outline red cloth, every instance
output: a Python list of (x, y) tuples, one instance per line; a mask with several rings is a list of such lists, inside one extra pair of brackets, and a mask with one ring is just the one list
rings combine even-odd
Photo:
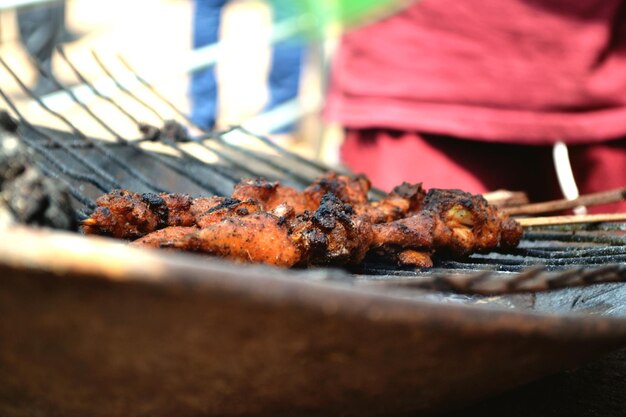
[(626, 2), (619, 0), (423, 0), (394, 16), (347, 34), (335, 59), (327, 109), (327, 116), (351, 128), (387, 128), (426, 132), (490, 141), (547, 144), (559, 139), (571, 143), (584, 143), (626, 137)]
[(352, 32), (345, 36), (334, 63), (326, 111), (326, 118), (339, 122), (349, 130), (341, 157), (354, 171), (367, 173), (376, 185), (386, 189), (404, 180), (424, 181), (426, 187), (458, 187), (474, 193), (500, 188), (528, 190), (535, 201), (561, 197), (556, 182), (550, 147), (557, 139), (568, 143), (575, 176), (583, 193), (605, 190), (626, 185), (626, 142), (618, 139), (626, 137), (626, 0), (423, 0), (392, 17)]

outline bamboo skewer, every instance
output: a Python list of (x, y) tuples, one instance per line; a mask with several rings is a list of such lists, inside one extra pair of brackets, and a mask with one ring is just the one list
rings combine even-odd
[(571, 200), (565, 199), (524, 205), (503, 209), (510, 215), (533, 214), (545, 213), (574, 208), (578, 206), (588, 206), (618, 202), (626, 199), (626, 187), (612, 190), (585, 195)]
[(511, 207), (515, 207), (529, 204), (529, 200), (527, 195), (525, 192), (504, 190), (498, 190), (486, 193), (483, 193), (482, 196), (486, 199), (488, 203), (498, 207), (506, 208)]
[(613, 222), (626, 221), (626, 213), (615, 213), (613, 214), (602, 214), (580, 215), (555, 216), (526, 218), (519, 218), (515, 220), (523, 227), (537, 226), (558, 225), (581, 223)]

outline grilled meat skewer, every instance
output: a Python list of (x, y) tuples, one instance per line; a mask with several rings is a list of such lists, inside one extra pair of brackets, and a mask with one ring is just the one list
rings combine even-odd
[(518, 243), (522, 231), (518, 224), (499, 214), (481, 198), (459, 191), (431, 190), (424, 201), (424, 209), (412, 216), (387, 223), (372, 224), (366, 216), (355, 214), (351, 205), (343, 203), (332, 193), (326, 193), (315, 213), (309, 211), (294, 217), (293, 209), (286, 205), (279, 206), (273, 212), (257, 211), (244, 211), (234, 212), (197, 231), (192, 229), (184, 236), (180, 235), (180, 228), (170, 228), (155, 232), (135, 242), (136, 246), (160, 246), (205, 253), (241, 261), (261, 262), (279, 266), (310, 265), (343, 265), (360, 263), (370, 250), (394, 258), (399, 264), (423, 267), (433, 266), (429, 255), (437, 251), (463, 257), (474, 252), (487, 251), (499, 246), (508, 247)]
[(272, 182), (262, 179), (244, 179), (235, 186), (231, 197), (242, 200), (247, 199), (259, 201), (266, 210), (271, 210), (279, 204), (286, 203), (293, 207), (296, 214), (301, 214), (308, 210), (312, 212), (318, 208), (324, 195), (330, 192), (337, 196), (343, 203), (350, 204), (358, 215), (365, 216), (371, 223), (382, 223), (396, 220), (420, 209), (425, 196), (421, 183), (415, 184), (404, 183), (394, 189), (382, 201), (374, 202), (368, 202), (368, 193), (371, 188), (369, 180), (362, 176), (349, 177), (331, 172), (317, 179), (312, 185), (301, 191), (282, 185), (278, 182)]
[(371, 241), (371, 226), (357, 217), (352, 216), (351, 206), (342, 203), (334, 194), (328, 193), (323, 197), (318, 209), (314, 213), (308, 212), (297, 217), (289, 206), (281, 205), (271, 212), (259, 211), (244, 211), (234, 212), (217, 220), (201, 229), (185, 227), (168, 227), (149, 234), (132, 243), (133, 246), (173, 248), (195, 252), (200, 252), (237, 261), (261, 263), (289, 267), (297, 265), (339, 265), (362, 262)]
[(89, 218), (82, 222), (84, 233), (101, 235), (130, 240), (136, 239), (155, 231), (169, 226), (178, 227), (203, 227), (239, 210), (257, 211), (262, 208), (258, 203), (251, 201), (241, 201), (225, 197), (206, 197), (192, 198), (186, 194), (148, 193), (140, 194), (131, 192), (127, 190), (115, 190), (96, 199), (97, 207)]
[(318, 179), (302, 192), (281, 185), (277, 182), (271, 182), (261, 179), (245, 179), (235, 186), (232, 197), (207, 197), (193, 198), (183, 194), (151, 193), (139, 194), (124, 190), (115, 190), (98, 198), (95, 202), (98, 206), (90, 218), (83, 221), (83, 231), (87, 234), (96, 234), (131, 240), (136, 239), (154, 231), (170, 226), (179, 226), (186, 227), (195, 226), (204, 227), (222, 216), (235, 210), (244, 209), (251, 211), (265, 210), (270, 211), (285, 203), (292, 207), (296, 215), (317, 210), (325, 193), (332, 192), (344, 203), (350, 204), (356, 213), (366, 217), (373, 223), (382, 223), (401, 218), (418, 209), (425, 194), (420, 184), (412, 185), (406, 183), (398, 187), (380, 202), (367, 203), (367, 194), (370, 188), (370, 183), (365, 177), (359, 176), (351, 177), (330, 173)]
[(283, 266), (306, 265), (342, 265), (360, 262), (368, 252), (382, 253), (403, 265), (432, 266), (430, 255), (436, 252), (459, 256), (488, 251), (497, 247), (513, 247), (518, 244), (522, 230), (519, 224), (488, 204), (484, 198), (457, 190), (430, 189), (426, 194), (420, 184), (401, 184), (379, 202), (366, 202), (370, 184), (364, 177), (349, 177), (331, 173), (317, 180), (302, 192), (260, 179), (241, 181), (234, 189), (233, 198), (215, 197), (194, 199), (182, 194), (138, 194), (119, 189), (97, 199), (98, 208), (84, 223), (84, 232), (137, 240), (135, 246), (163, 247), (202, 252), (241, 261), (261, 262)]

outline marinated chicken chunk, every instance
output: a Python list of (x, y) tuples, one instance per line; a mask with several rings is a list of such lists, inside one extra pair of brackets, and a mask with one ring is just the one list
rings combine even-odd
[(292, 237), (299, 246), (304, 256), (302, 263), (306, 265), (329, 265), (356, 264), (362, 261), (370, 247), (373, 234), (371, 224), (367, 221), (354, 215), (351, 206), (340, 201), (338, 197), (331, 193), (327, 193), (322, 199), (318, 209), (313, 213), (307, 212), (297, 217), (292, 227)]
[(244, 179), (235, 185), (232, 195), (233, 198), (241, 200), (253, 200), (263, 205), (264, 209), (270, 211), (282, 204), (287, 204), (293, 208), (296, 213), (302, 213), (307, 210), (311, 211), (315, 211), (319, 205), (319, 201), (315, 201), (309, 198), (306, 193), (301, 192), (289, 187), (280, 185), (278, 182), (270, 182), (260, 177), (255, 179)]
[(492, 206), (480, 195), (474, 195), (458, 190), (452, 190), (430, 189), (424, 200), (423, 211), (433, 213), (438, 220), (435, 224), (435, 229), (433, 235), (433, 248), (440, 251), (445, 251), (455, 255), (465, 256), (475, 252), (484, 252), (500, 246), (509, 247), (517, 245), (521, 238), (522, 230), (518, 224)]
[(298, 191), (290, 187), (283, 186), (276, 182), (270, 182), (261, 178), (243, 180), (235, 185), (232, 197), (241, 200), (254, 200), (261, 203), (265, 210), (271, 210), (283, 203), (290, 205), (298, 215), (308, 211), (313, 212), (320, 206), (323, 196), (328, 193), (332, 193), (341, 201), (352, 206), (355, 213), (366, 218), (372, 223), (383, 223), (402, 218), (419, 209), (424, 199), (425, 193), (420, 184), (414, 184), (404, 183), (396, 188), (379, 202), (368, 202), (368, 193), (371, 187), (368, 180), (362, 176), (350, 176), (331, 173), (317, 179), (313, 184), (302, 191)]
[(225, 197), (207, 197), (193, 198), (186, 194), (148, 193), (140, 194), (131, 192), (127, 190), (114, 190), (96, 199), (97, 207), (89, 218), (82, 221), (82, 229), (85, 234), (96, 234), (130, 240), (134, 240), (154, 231), (173, 226), (191, 227), (195, 226), (202, 227), (219, 220), (229, 215), (235, 215), (246, 210), (249, 212), (256, 211), (260, 208), (259, 204), (253, 201), (247, 201), (243, 202)]
[(89, 218), (82, 222), (84, 234), (95, 234), (125, 239), (135, 239), (160, 228), (167, 226), (168, 214), (167, 204), (162, 198), (155, 194), (142, 195), (125, 190), (115, 190), (96, 199), (97, 207)]
[(150, 248), (174, 248), (175, 243), (181, 241), (186, 236), (198, 231), (199, 230), (195, 227), (170, 226), (163, 229), (152, 232), (130, 243), (130, 246)]
[(293, 266), (300, 262), (302, 255), (298, 247), (288, 233), (288, 226), (278, 217), (266, 212), (256, 212), (240, 217), (227, 217), (200, 230), (184, 237), (173, 243), (174, 248), (213, 255), (236, 261), (258, 263), (287, 267)]
[(371, 188), (371, 183), (365, 176), (361, 175), (350, 176), (337, 174), (336, 172), (330, 172), (325, 175), (317, 179), (308, 187), (304, 191), (310, 200), (319, 205), (323, 197), (328, 193), (333, 193), (341, 202), (353, 205), (360, 205), (368, 203), (368, 193)]
[(251, 200), (242, 201), (231, 198), (224, 198), (219, 204), (214, 206), (205, 212), (197, 216), (195, 224), (199, 227), (204, 228), (211, 224), (216, 223), (228, 217), (239, 217), (247, 215), (254, 212), (261, 211), (262, 207), (258, 202)]

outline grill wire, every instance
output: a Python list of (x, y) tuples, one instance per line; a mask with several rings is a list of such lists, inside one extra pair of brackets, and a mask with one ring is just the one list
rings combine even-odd
[[(154, 115), (163, 125), (172, 120), (199, 134), (186, 136), (182, 141), (161, 135), (158, 139), (160, 150), (149, 150), (145, 145), (150, 139), (124, 137), (78, 97), (73, 90), (58, 82), (58, 87), (98, 125), (114, 137), (113, 141), (96, 138), (81, 130), (66, 116), (54, 110), (31, 91), (4, 59), (0, 58), (0, 64), (25, 94), (51, 116), (63, 124), (67, 131), (42, 127), (27, 119), (1, 87), (0, 93), (10, 112), (20, 123), (16, 134), (27, 149), (32, 162), (44, 175), (59, 181), (68, 187), (74, 200), (77, 216), (81, 217), (95, 207), (95, 198), (115, 188), (125, 188), (138, 192), (175, 192), (195, 195), (229, 195), (234, 184), (244, 177), (262, 177), (301, 189), (330, 168), (324, 164), (306, 159), (275, 144), (264, 136), (255, 134), (242, 126), (234, 126), (222, 132), (210, 132), (197, 128), (189, 118), (142, 77), (120, 55), (115, 58), (132, 77), (144, 94), (148, 94), (167, 111), (159, 110), (123, 84), (102, 57), (92, 51), (91, 56), (95, 64), (117, 89), (117, 95), (104, 94), (95, 87), (60, 48), (60, 56), (79, 81), (95, 95), (107, 103), (116, 116), (135, 124), (138, 133), (145, 126), (119, 102), (119, 96), (124, 96)], [(475, 254), (464, 260), (435, 258), (435, 267), (423, 270), (407, 269), (377, 261), (368, 260), (349, 271), (357, 285), (414, 288), (472, 294), (507, 294), (621, 281), (626, 281), (626, 230), (622, 224), (588, 224), (568, 226), (527, 228), (519, 248), (505, 252), (496, 251), (488, 254)], [(371, 197), (375, 199), (383, 194), (378, 190), (373, 190)], [(57, 81), (39, 67), (42, 76)], [(200, 158), (199, 153), (212, 156), (210, 161)]]

